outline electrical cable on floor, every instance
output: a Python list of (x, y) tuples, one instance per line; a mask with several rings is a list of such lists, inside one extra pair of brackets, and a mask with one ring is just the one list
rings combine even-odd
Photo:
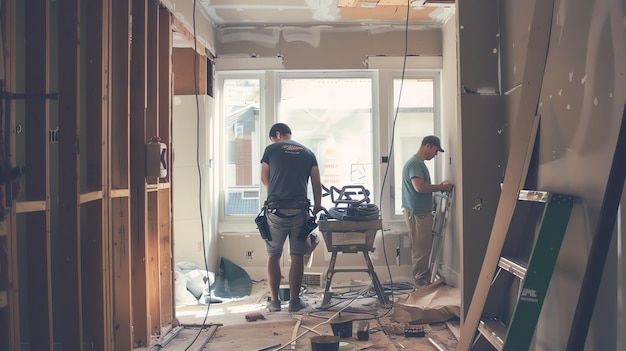
[[(346, 309), (350, 306), (350, 304), (356, 300), (356, 297), (344, 307), (342, 308), (331, 316), (331, 317), (324, 321), (310, 328), (306, 328), (307, 330), (295, 337), (288, 341), (282, 346), (273, 350), (273, 351), (277, 351), (282, 350), (289, 346), (294, 342), (298, 340), (305, 335), (310, 332), (315, 332), (315, 329), (320, 326), (328, 323)], [(365, 289), (362, 291), (365, 292)]]

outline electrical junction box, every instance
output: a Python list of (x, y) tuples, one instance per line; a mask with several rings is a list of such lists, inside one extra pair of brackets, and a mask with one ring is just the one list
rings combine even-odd
[(153, 137), (151, 141), (146, 144), (146, 177), (152, 177), (163, 178), (167, 176), (166, 157), (166, 153), (167, 149), (165, 144), (160, 142), (160, 137)]

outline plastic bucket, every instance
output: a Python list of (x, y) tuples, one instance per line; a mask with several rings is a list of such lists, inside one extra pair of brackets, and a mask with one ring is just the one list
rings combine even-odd
[(347, 338), (352, 337), (352, 320), (347, 320), (349, 321), (344, 321), (331, 323), (331, 327), (334, 335), (339, 337), (342, 338)]
[(311, 338), (311, 351), (339, 351), (339, 346), (340, 339), (338, 336), (324, 335), (319, 336), (315, 336)]

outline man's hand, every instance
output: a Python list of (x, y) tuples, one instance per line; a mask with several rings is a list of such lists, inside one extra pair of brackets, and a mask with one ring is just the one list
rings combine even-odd
[(321, 211), (325, 211), (323, 212), (327, 213), (327, 211), (323, 206), (319, 205), (314, 205), (313, 209), (313, 213), (315, 216)]
[(451, 192), (454, 186), (455, 185), (447, 181), (445, 181), (440, 184), (441, 188), (442, 187), (441, 191), (444, 192)]

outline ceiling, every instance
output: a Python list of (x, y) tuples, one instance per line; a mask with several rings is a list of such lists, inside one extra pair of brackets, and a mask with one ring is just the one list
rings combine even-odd
[(330, 25), (334, 26), (349, 25), (372, 25), (405, 23), (407, 16), (407, 5), (409, 4), (408, 16), (410, 25), (442, 25), (454, 11), (455, 0), (194, 0), (203, 12), (219, 27), (265, 26), (280, 25), (308, 26), (313, 25)]

